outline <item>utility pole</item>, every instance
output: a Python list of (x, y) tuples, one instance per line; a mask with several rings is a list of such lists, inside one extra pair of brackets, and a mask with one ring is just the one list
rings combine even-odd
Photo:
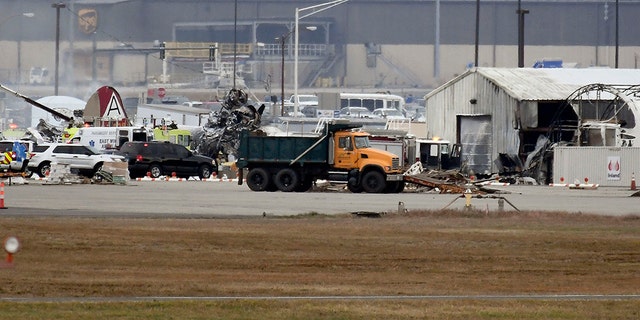
[(54, 95), (58, 96), (59, 80), (59, 53), (60, 31), (60, 9), (67, 6), (63, 3), (55, 3), (50, 6), (56, 9), (56, 35), (55, 58), (55, 88)]
[(480, 11), (480, 0), (476, 0), (476, 4), (475, 31), (475, 62), (474, 66), (478, 68), (479, 60), (479, 31)]
[(617, 69), (619, 66), (619, 0), (616, 0), (616, 5), (615, 14), (616, 18), (615, 33), (615, 68)]
[(529, 13), (529, 10), (523, 10), (521, 7), (521, 0), (518, 0), (518, 8), (516, 12), (518, 15), (518, 67), (520, 68), (524, 67), (524, 15)]

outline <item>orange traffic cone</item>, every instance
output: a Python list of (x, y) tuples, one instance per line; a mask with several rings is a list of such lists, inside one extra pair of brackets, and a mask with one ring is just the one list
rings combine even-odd
[(7, 209), (7, 207), (5, 206), (4, 197), (5, 199), (4, 186), (5, 186), (4, 182), (0, 182), (0, 209)]
[(636, 186), (635, 175), (636, 174), (632, 173), (631, 183), (630, 190), (636, 190)]

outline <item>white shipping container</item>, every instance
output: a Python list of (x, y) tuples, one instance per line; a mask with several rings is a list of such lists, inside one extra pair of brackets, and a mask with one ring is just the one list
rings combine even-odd
[(589, 183), (598, 184), (602, 186), (630, 187), (633, 175), (640, 174), (640, 147), (556, 147), (554, 152), (553, 171), (553, 183), (560, 184), (574, 183), (576, 180), (580, 183), (585, 183), (585, 178), (587, 178)]

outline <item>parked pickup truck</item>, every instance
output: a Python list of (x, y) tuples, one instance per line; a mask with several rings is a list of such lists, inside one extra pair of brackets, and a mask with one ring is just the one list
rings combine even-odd
[[(336, 119), (325, 125), (323, 134), (319, 136), (270, 136), (260, 135), (256, 132), (241, 131), (237, 165), (242, 176), (243, 168), (248, 169), (246, 183), (252, 191), (271, 191), (280, 190), (284, 192), (304, 192), (310, 189), (314, 181), (318, 179), (347, 182), (347, 188), (353, 193), (398, 193), (403, 191), (405, 185), (398, 155), (370, 147), (368, 133), (354, 130), (360, 126), (343, 119)], [(240, 175), (239, 184), (244, 180)]]

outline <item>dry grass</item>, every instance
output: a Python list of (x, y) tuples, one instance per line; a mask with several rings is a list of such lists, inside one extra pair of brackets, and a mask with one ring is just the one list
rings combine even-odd
[[(427, 295), (638, 294), (640, 284), (640, 221), (638, 217), (607, 217), (534, 212), (485, 214), (477, 212), (446, 211), (442, 212), (411, 212), (404, 216), (388, 215), (377, 219), (346, 216), (313, 215), (291, 218), (222, 219), (179, 219), (19, 218), (0, 218), (0, 235), (17, 235), (23, 245), (15, 258), (15, 268), (0, 269), (0, 297), (24, 298), (184, 296), (314, 296)], [(435, 318), (567, 318), (637, 318), (640, 305), (638, 300), (608, 301), (544, 301), (517, 299), (504, 301), (440, 301), (408, 300), (374, 301), (299, 300), (271, 301), (258, 300), (112, 303), (0, 303), (0, 310), (16, 318), (66, 318), (64, 313), (101, 315), (116, 318), (208, 318), (213, 314), (226, 319), (260, 318), (265, 319), (360, 319), (421, 318), (427, 310)], [(26, 311), (42, 310), (41, 316)]]

